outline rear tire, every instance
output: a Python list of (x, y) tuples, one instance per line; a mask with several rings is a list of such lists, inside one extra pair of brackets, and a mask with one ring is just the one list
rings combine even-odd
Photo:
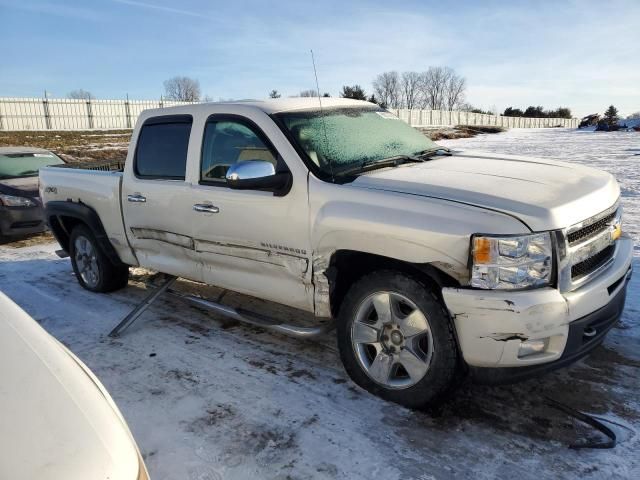
[(340, 308), (338, 319), (338, 344), (343, 365), (353, 381), (366, 390), (385, 399), (413, 409), (424, 409), (436, 406), (455, 385), (459, 367), (457, 346), (451, 322), (443, 306), (431, 288), (414, 277), (395, 271), (378, 271), (363, 277), (351, 286)]
[(70, 238), (69, 252), (74, 272), (78, 281), (82, 287), (92, 292), (105, 293), (114, 291), (123, 288), (127, 285), (129, 270), (127, 265), (122, 264), (116, 265), (108, 258), (99, 245), (90, 229), (84, 225), (77, 225), (72, 232)]

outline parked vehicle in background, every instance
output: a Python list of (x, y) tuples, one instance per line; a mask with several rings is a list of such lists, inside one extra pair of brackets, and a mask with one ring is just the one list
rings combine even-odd
[(620, 188), (611, 174), (574, 164), (489, 153), (447, 151), (384, 109), (370, 103), (345, 99), (306, 99), (297, 98), (258, 102), (213, 103), (144, 111), (138, 120), (122, 173), (48, 167), (40, 174), (47, 219), (62, 248), (69, 253), (79, 284), (93, 292), (106, 292), (127, 286), (128, 265), (137, 265), (298, 308), (321, 318), (336, 318), (341, 358), (352, 380), (371, 392), (409, 407), (424, 407), (442, 399), (460, 373), (470, 371), (477, 380), (492, 382), (511, 381), (569, 364), (598, 346), (623, 310), (633, 248), (631, 239), (621, 233)]
[(582, 118), (578, 127), (578, 129), (586, 128), (589, 127), (593, 126), (597, 126), (600, 119), (600, 115), (598, 114), (591, 114)]
[(36, 322), (0, 291), (0, 412), (0, 478), (10, 480), (148, 480), (148, 474), (135, 442), (120, 412), (104, 387), (95, 376), (78, 358), (41, 328)]
[(51, 165), (64, 164), (63, 160), (51, 152), (43, 149), (26, 147), (0, 147), (0, 237), (32, 234), (41, 232), (46, 229), (41, 200), (38, 191), (38, 173), (40, 168)]

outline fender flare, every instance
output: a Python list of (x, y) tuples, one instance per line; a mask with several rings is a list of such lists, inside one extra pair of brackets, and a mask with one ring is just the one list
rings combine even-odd
[(63, 251), (68, 253), (71, 230), (63, 219), (68, 218), (76, 220), (73, 224), (77, 223), (81, 223), (87, 226), (91, 231), (97, 241), (99, 246), (105, 254), (114, 265), (119, 265), (123, 263), (110, 241), (98, 214), (94, 209), (82, 203), (76, 203), (68, 201), (51, 201), (46, 203), (45, 208), (45, 218), (50, 228)]

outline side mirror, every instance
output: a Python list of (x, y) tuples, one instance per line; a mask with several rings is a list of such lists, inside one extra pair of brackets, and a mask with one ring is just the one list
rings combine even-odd
[(236, 163), (230, 166), (226, 174), (226, 182), (229, 187), (233, 189), (244, 189), (272, 191), (277, 194), (282, 192), (290, 186), (292, 177), (290, 172), (280, 173), (276, 173), (274, 165), (270, 162), (259, 160), (247, 160)]

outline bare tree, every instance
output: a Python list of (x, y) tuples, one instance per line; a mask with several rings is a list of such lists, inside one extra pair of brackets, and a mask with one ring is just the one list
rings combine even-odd
[(300, 92), (299, 96), (302, 97), (317, 97), (319, 96), (318, 92), (314, 89), (308, 89)]
[(466, 82), (465, 78), (458, 75), (451, 69), (449, 69), (449, 74), (446, 89), (446, 93), (445, 97), (447, 110), (452, 110), (457, 109), (464, 101), (464, 95), (466, 88)]
[(378, 75), (373, 82), (374, 93), (380, 105), (385, 108), (389, 107), (393, 108), (397, 108), (400, 102), (400, 81), (398, 72), (394, 71), (389, 71)]
[(448, 73), (446, 67), (429, 67), (428, 70), (421, 74), (421, 83), (420, 87), (424, 100), (425, 106), (430, 109), (443, 109), (445, 102), (445, 94), (448, 83)]
[(269, 97), (273, 99), (280, 98), (281, 96), (281, 94), (277, 91), (279, 90), (274, 89), (269, 93)]
[(421, 76), (420, 88), (424, 101), (424, 106), (430, 109), (447, 109), (452, 110), (458, 108), (464, 101), (464, 95), (466, 88), (466, 80), (462, 77), (456, 74), (454, 70), (448, 67), (429, 67), (427, 71), (423, 72)]
[(640, 119), (640, 111), (631, 114), (626, 118), (630, 120), (635, 119)]
[(401, 85), (400, 85), (403, 108), (412, 109), (420, 107), (421, 93), (420, 87), (421, 79), (420, 73), (411, 71), (409, 72), (403, 72), (401, 78)]
[(165, 97), (172, 100), (190, 102), (196, 102), (200, 100), (201, 93), (199, 81), (185, 76), (177, 76), (164, 81)]
[(90, 92), (83, 89), (78, 89), (72, 91), (67, 94), (67, 98), (71, 99), (75, 99), (90, 100), (95, 98)]
[(455, 110), (461, 107), (465, 99), (466, 79), (458, 74), (450, 67), (429, 67), (425, 72), (419, 73), (412, 71), (404, 72), (400, 75), (395, 71), (381, 73), (373, 80), (374, 95), (378, 104), (384, 107), (416, 109), (416, 108), (443, 109)]

